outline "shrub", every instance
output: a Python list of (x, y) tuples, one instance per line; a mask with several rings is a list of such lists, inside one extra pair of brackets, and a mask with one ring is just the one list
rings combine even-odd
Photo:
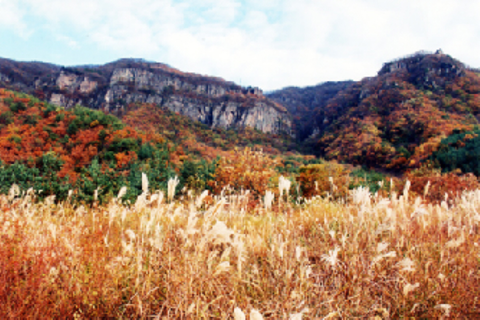
[(375, 193), (381, 188), (380, 184), (385, 184), (387, 179), (385, 175), (379, 172), (372, 170), (370, 170), (363, 168), (359, 169), (356, 169), (352, 171), (350, 175), (352, 179), (349, 186), (350, 190), (361, 186), (369, 188), (370, 192)]
[(23, 111), (27, 109), (25, 105), (21, 102), (16, 102), (10, 105), (10, 110), (15, 113), (19, 111)]
[(480, 130), (460, 133), (458, 131), (445, 139), (442, 140), (438, 150), (432, 154), (431, 160), (445, 172), (449, 172), (458, 169), (465, 173), (471, 172), (478, 176), (480, 175), (480, 163), (478, 160), (480, 156)]
[(400, 190), (402, 190), (407, 179), (411, 182), (410, 190), (414, 196), (423, 196), (427, 202), (439, 204), (447, 198), (452, 199), (462, 194), (463, 191), (472, 191), (480, 188), (480, 185), (476, 176), (470, 173), (462, 175), (460, 171), (447, 173), (442, 173), (437, 169), (432, 169), (424, 166), (416, 170), (407, 173), (402, 184), (399, 185)]
[(0, 124), (7, 125), (8, 125), (14, 122), (14, 116), (13, 112), (9, 111), (4, 112), (0, 113)]
[(277, 160), (273, 159), (269, 156), (260, 151), (254, 151), (250, 148), (246, 148), (242, 151), (236, 150), (233, 159), (221, 158), (217, 165), (214, 176), (215, 180), (209, 184), (215, 193), (220, 193), (225, 187), (229, 186), (235, 190), (250, 190), (255, 198), (263, 196), (270, 185), (270, 180), (275, 174), (275, 168), (277, 164)]
[(341, 197), (346, 197), (348, 194), (349, 186), (348, 186), (350, 178), (349, 175), (350, 171), (343, 165), (333, 162), (328, 162), (321, 164), (312, 164), (300, 167), (298, 181), (300, 184), (301, 191), (304, 197), (308, 198), (317, 195), (325, 196), (328, 194), (336, 198)]

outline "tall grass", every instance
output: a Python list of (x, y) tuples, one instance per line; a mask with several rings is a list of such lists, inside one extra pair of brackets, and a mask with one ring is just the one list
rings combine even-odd
[(480, 318), (480, 190), (465, 193), (459, 198), (437, 205), (425, 204), (421, 198), (408, 199), (408, 189), (399, 197), (372, 196), (366, 188), (355, 189), (348, 200), (337, 202), (316, 197), (294, 207), (285, 201), (270, 201), (251, 210), (248, 206), (248, 193), (225, 197), (216, 197), (211, 205), (204, 203), (208, 193), (178, 201), (165, 201), (162, 193), (148, 193), (148, 181), (144, 181), (145, 190), (134, 205), (124, 207), (117, 198), (104, 207), (77, 207), (67, 202), (55, 204), (52, 198), (38, 204), (32, 191), (21, 196), (14, 186), (10, 195), (0, 196), (0, 312), (1, 318), (90, 318), (94, 317), (180, 319), (305, 319), (375, 317), (383, 319), (403, 317), (439, 318), (444, 317)]

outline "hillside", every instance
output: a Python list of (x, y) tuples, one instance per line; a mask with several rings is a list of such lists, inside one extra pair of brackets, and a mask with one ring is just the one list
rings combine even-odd
[[(13, 183), (18, 184), (21, 190), (43, 190), (42, 196), (56, 195), (58, 199), (65, 199), (70, 190), (76, 190), (74, 196), (77, 201), (92, 202), (96, 193), (100, 200), (108, 200), (124, 186), (130, 188), (125, 200), (132, 200), (142, 192), (141, 172), (146, 173), (153, 187), (166, 191), (168, 179), (176, 175), (180, 177), (180, 186), (202, 191), (215, 180), (213, 176), (219, 160), (225, 163), (237, 161), (245, 148), (249, 150), (263, 150), (269, 171), (280, 170), (288, 162), (287, 170), (294, 170), (312, 159), (290, 151), (295, 147), (290, 136), (269, 134), (251, 128), (229, 129), (217, 128), (211, 129), (206, 125), (154, 104), (130, 104), (125, 108), (123, 121), (110, 114), (79, 106), (66, 110), (28, 95), (0, 89), (0, 193), (7, 193)], [(215, 184), (219, 189), (232, 182), (231, 177)], [(190, 176), (194, 176), (196, 181), (189, 181)]]
[(170, 158), (175, 156), (176, 152), (174, 145), (169, 148), (165, 139), (159, 135), (139, 132), (134, 128), (124, 124), (114, 116), (79, 106), (69, 111), (28, 96), (0, 89), (0, 193), (7, 193), (11, 185), (15, 183), (23, 190), (31, 189), (42, 190), (42, 196), (56, 195), (60, 199), (66, 199), (69, 190), (75, 190), (75, 200), (91, 202), (96, 192), (100, 198), (114, 194), (124, 185), (130, 185), (129, 197), (136, 197), (141, 190), (140, 169), (150, 173), (153, 184), (159, 187), (166, 186), (165, 180), (174, 173), (174, 166), (168, 164)]
[(316, 132), (315, 129), (315, 124), (312, 120), (315, 110), (324, 108), (332, 98), (336, 96), (340, 91), (344, 90), (354, 83), (353, 81), (344, 81), (340, 82), (326, 82), (318, 85), (303, 88), (295, 87), (289, 87), (266, 94), (267, 97), (283, 105), (293, 117), (293, 121), (294, 131), (298, 140), (303, 141)]
[(316, 153), (327, 158), (354, 164), (359, 164), (392, 171), (401, 172), (409, 168), (417, 168), (431, 156), (439, 147), (442, 140), (453, 133), (464, 132), (476, 128), (480, 114), (480, 79), (474, 71), (468, 69), (460, 62), (440, 52), (435, 54), (419, 53), (384, 65), (376, 77), (366, 78), (339, 92), (322, 108), (315, 108), (313, 122), (318, 134), (311, 140), (316, 144)]
[(6, 59), (0, 59), (0, 86), (34, 95), (55, 105), (71, 108), (78, 104), (91, 108), (122, 115), (125, 107), (131, 103), (153, 103), (189, 117), (211, 127), (234, 128), (252, 127), (264, 132), (290, 132), (291, 121), (284, 107), (264, 96), (261, 90), (254, 88), (245, 88), (219, 78), (181, 72), (164, 64), (135, 59), (125, 59), (99, 66), (62, 67), (49, 64), (33, 62), (18, 62)]
[[(21, 89), (47, 99), (50, 103), (4, 90), (0, 126), (4, 149), (0, 158), (8, 164), (19, 163), (39, 167), (39, 158), (53, 151), (61, 161), (57, 171), (59, 178), (69, 180), (73, 187), (95, 159), (103, 168), (120, 166), (118, 161), (145, 167), (158, 150), (163, 169), (180, 174), (185, 167), (195, 163), (194, 170), (202, 171), (204, 187), (212, 180), (213, 168), (218, 157), (234, 163), (241, 148), (260, 149), (279, 160), (272, 167), (298, 175), (302, 164), (324, 161), (307, 156), (299, 156), (295, 151), (311, 152), (328, 160), (349, 164), (348, 168), (363, 166), (399, 177), (414, 169), (425, 167), (437, 170), (479, 174), (480, 168), (474, 161), (480, 153), (480, 130), (477, 122), (480, 117), (480, 78), (476, 72), (441, 51), (433, 54), (422, 52), (384, 64), (377, 76), (358, 81), (330, 82), (307, 88), (287, 88), (265, 96), (257, 89), (246, 89), (221, 79), (180, 72), (165, 65), (138, 60), (121, 60), (107, 65), (64, 68), (42, 63), (21, 63), (8, 60), (1, 61), (2, 85)], [(130, 139), (117, 148), (110, 145), (109, 134), (117, 135), (111, 125), (130, 128), (128, 133), (119, 133), (118, 139)], [(293, 118), (293, 127), (285, 127), (277, 117), (275, 124), (268, 122), (276, 117), (271, 112)], [(104, 112), (72, 106), (78, 102), (86, 102), (93, 109), (98, 108)], [(85, 137), (76, 134), (71, 126), (86, 130)], [(127, 177), (131, 169), (126, 165), (123, 174), (115, 171), (115, 175)], [(261, 131), (263, 124), (272, 129), (268, 135)], [(68, 102), (65, 109), (55, 107), (55, 103)], [(137, 173), (136, 192), (141, 192)], [(205, 115), (204, 110), (210, 110), (215, 117)], [(126, 99), (116, 100), (117, 93)], [(164, 185), (166, 181), (159, 178), (158, 183)], [(105, 193), (113, 193), (117, 185)], [(251, 119), (255, 125), (245, 125)], [(81, 140), (72, 143), (65, 139)], [(120, 115), (121, 121), (111, 115)], [(296, 140), (289, 134), (294, 131)]]
[(233, 129), (215, 128), (211, 129), (206, 125), (200, 122), (191, 120), (189, 117), (171, 111), (154, 104), (130, 104), (126, 109), (125, 113), (122, 119), (124, 123), (144, 132), (151, 132), (162, 136), (167, 140), (180, 146), (189, 154), (193, 154), (199, 157), (210, 161), (214, 159), (218, 156), (229, 157), (229, 151), (239, 148), (247, 147), (261, 149), (266, 153), (276, 155), (280, 155), (290, 151), (294, 152), (297, 149), (295, 143), (290, 135), (286, 134), (267, 134), (255, 129), (248, 127)]

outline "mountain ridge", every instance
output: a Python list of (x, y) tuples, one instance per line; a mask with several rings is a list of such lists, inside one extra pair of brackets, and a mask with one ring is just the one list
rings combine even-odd
[(122, 59), (99, 66), (87, 66), (63, 67), (50, 64), (33, 62), (18, 62), (7, 59), (0, 59), (0, 84), (9, 89), (25, 92), (67, 109), (79, 104), (121, 115), (128, 104), (135, 103), (154, 103), (213, 127), (233, 128), (252, 127), (264, 132), (277, 133), (281, 131), (290, 131), (291, 127), (290, 117), (283, 106), (265, 97), (259, 88), (245, 88), (220, 78), (182, 72), (165, 64), (148, 62), (137, 59)]
[[(289, 133), (297, 139), (296, 149), (332, 160), (371, 167), (380, 170), (403, 172), (423, 166), (439, 148), (443, 140), (454, 134), (475, 130), (480, 124), (480, 78), (475, 70), (439, 50), (435, 53), (419, 52), (383, 64), (375, 76), (356, 81), (327, 82), (305, 88), (289, 87), (263, 95), (259, 88), (245, 88), (223, 79), (182, 72), (165, 64), (148, 62), (140, 59), (123, 59), (104, 65), (67, 68), (41, 63), (19, 63), (9, 60), (0, 60), (0, 82), (9, 87), (20, 87), (57, 105), (72, 107), (78, 103), (122, 116), (129, 110), (131, 105), (153, 105), (147, 109), (143, 108), (142, 114), (155, 113), (153, 106), (157, 106), (201, 122), (212, 128), (236, 129), (250, 127), (269, 133)], [(130, 118), (133, 124), (143, 120)]]
[(439, 146), (442, 139), (452, 134), (455, 130), (466, 131), (478, 126), (480, 114), (480, 79), (477, 74), (450, 56), (439, 51), (433, 54), (421, 52), (384, 65), (376, 77), (365, 78), (355, 83), (332, 99), (325, 108), (316, 110), (316, 123), (320, 133), (316, 141), (318, 149), (327, 158), (385, 169), (402, 170), (420, 167)]
[[(269, 97), (283, 104), (293, 115), (293, 121), (308, 151), (327, 159), (369, 167), (393, 173), (403, 172), (427, 165), (441, 166), (432, 162), (432, 156), (444, 144), (443, 140), (457, 132), (470, 132), (480, 125), (480, 79), (479, 72), (439, 50), (435, 52), (420, 51), (383, 64), (376, 76), (366, 77), (359, 81), (329, 82), (310, 87), (302, 88), (289, 87), (270, 93)], [(329, 96), (328, 87), (335, 89)], [(442, 169), (453, 167), (441, 165)], [(324, 98), (317, 102), (318, 95)], [(464, 168), (469, 166), (460, 164)]]

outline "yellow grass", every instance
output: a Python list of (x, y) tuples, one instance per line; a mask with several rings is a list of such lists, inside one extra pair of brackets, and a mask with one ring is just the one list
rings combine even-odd
[(74, 207), (68, 203), (54, 204), (51, 198), (43, 203), (35, 203), (33, 193), (15, 198), (15, 191), (9, 196), (0, 196), (0, 318), (85, 318), (100, 317), (158, 319), (252, 319), (311, 319), (369, 317), (381, 319), (405, 317), (480, 317), (480, 213), (480, 191), (464, 193), (462, 198), (436, 206), (425, 205), (421, 199), (408, 199), (408, 190), (400, 197), (374, 198), (364, 189), (356, 189), (349, 199), (337, 202), (316, 198), (295, 207), (282, 201), (248, 210), (246, 195), (217, 198), (213, 205), (206, 208), (201, 197), (166, 203), (161, 194), (143, 194), (134, 206), (126, 207), (113, 200), (109, 205), (99, 208)]

